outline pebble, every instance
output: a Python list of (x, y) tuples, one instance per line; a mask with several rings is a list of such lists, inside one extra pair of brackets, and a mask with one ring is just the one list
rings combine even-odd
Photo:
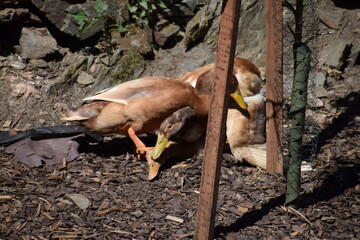
[(5, 128), (11, 127), (10, 126), (12, 122), (11, 120), (6, 120), (3, 125), (2, 127)]
[(80, 73), (77, 79), (77, 81), (78, 83), (83, 85), (87, 85), (91, 84), (95, 82), (95, 80), (93, 76), (83, 71), (81, 72)]
[(47, 62), (45, 60), (41, 59), (32, 59), (31, 58), (30, 63), (36, 67), (41, 68), (47, 68), (48, 66)]
[(26, 68), (26, 65), (23, 63), (19, 61), (14, 61), (10, 63), (10, 67), (11, 66), (16, 69), (18, 70), (22, 70)]
[(91, 203), (89, 199), (85, 196), (81, 194), (66, 194), (66, 196), (72, 200), (81, 210), (85, 210), (89, 207)]

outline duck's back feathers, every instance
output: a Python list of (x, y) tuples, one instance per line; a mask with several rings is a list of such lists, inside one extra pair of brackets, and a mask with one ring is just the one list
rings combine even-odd
[(190, 106), (201, 113), (206, 105), (204, 105), (197, 94), (195, 89), (189, 84), (175, 79), (160, 77), (148, 77), (127, 82), (101, 92), (93, 96), (85, 98), (84, 101), (93, 101), (85, 104), (76, 111), (66, 111), (63, 120), (72, 121), (79, 121), (87, 128), (100, 134), (114, 133), (127, 134), (127, 130), (131, 127), (135, 132), (139, 134), (153, 131), (158, 128), (163, 120), (175, 111), (186, 106)]
[(194, 87), (196, 86), (198, 78), (199, 78), (201, 74), (212, 69), (214, 69), (215, 65), (216, 64), (212, 63), (198, 68), (195, 70), (187, 72), (183, 74), (178, 77), (178, 80), (189, 83), (190, 84)]
[(82, 100), (87, 101), (100, 100), (113, 102), (120, 103), (127, 105), (130, 100), (137, 98), (147, 97), (151, 97), (156, 96), (160, 92), (166, 91), (170, 89), (174, 89), (174, 84), (176, 84), (176, 87), (188, 87), (185, 85), (181, 86), (181, 84), (176, 83), (175, 80), (170, 78), (160, 77), (147, 77), (126, 82), (104, 90), (99, 92), (92, 96), (88, 97)]
[[(240, 90), (243, 97), (251, 96), (255, 95), (259, 93), (261, 88), (261, 77), (259, 69), (250, 61), (246, 59), (236, 57), (234, 60), (233, 73), (238, 81)], [(183, 81), (189, 83), (194, 87), (195, 87), (199, 78), (206, 72), (210, 71), (214, 72), (215, 68), (215, 63), (212, 63), (196, 69), (192, 71), (184, 73), (178, 77), (178, 80)]]

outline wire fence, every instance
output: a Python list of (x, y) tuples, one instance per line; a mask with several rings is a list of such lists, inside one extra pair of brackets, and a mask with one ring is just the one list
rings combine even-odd
[[(282, 70), (274, 76), (276, 98), (276, 102), (281, 103), (280, 112), (276, 113), (277, 131), (279, 134), (279, 155), (283, 158), (278, 160), (283, 164), (287, 180), (286, 204), (297, 201), (300, 193), (300, 175), (301, 163), (307, 162), (309, 165), (315, 160), (319, 128), (316, 112), (315, 79), (316, 51), (316, 37), (318, 33), (318, 23), (317, 4), (317, 0), (282, 0), (282, 7), (276, 7), (272, 9), (273, 15), (272, 17), (275, 28), (275, 38), (280, 42), (274, 42), (275, 50), (275, 64)], [(273, 0), (272, 5), (279, 6), (277, 0)]]
[[(297, 1), (295, 0), (284, 1), (283, 14), (283, 81), (283, 87), (282, 96), (278, 96), (283, 99), (283, 114), (282, 143), (283, 165), (287, 166), (290, 153), (289, 148), (290, 131), (292, 127), (291, 104), (297, 102), (292, 93), (297, 90), (294, 84), (295, 65), (294, 56), (295, 58), (294, 47), (300, 41), (308, 46), (311, 51), (311, 60), (307, 85), (306, 92), (303, 96), (307, 97), (306, 107), (295, 106), (305, 112), (304, 134), (302, 140), (302, 152), (300, 153), (302, 161), (312, 162), (315, 156), (317, 145), (317, 137), (319, 129), (316, 114), (315, 79), (315, 74), (316, 56), (316, 38), (318, 31), (318, 16), (316, 11), (317, 1), (313, 0), (304, 0), (302, 6), (302, 19), (297, 26), (295, 14)], [(301, 39), (296, 39), (299, 34)]]

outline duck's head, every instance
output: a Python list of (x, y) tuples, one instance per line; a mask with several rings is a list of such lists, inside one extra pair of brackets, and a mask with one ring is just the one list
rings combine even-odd
[[(158, 132), (158, 136), (157, 140), (156, 145), (152, 151), (151, 157), (154, 161), (160, 156), (169, 142), (170, 141), (176, 141), (183, 136), (188, 139), (192, 137), (196, 138), (197, 132), (199, 131), (196, 127), (195, 121), (196, 121), (195, 111), (190, 107), (185, 107), (176, 111), (164, 120), (160, 126)], [(194, 126), (189, 129), (188, 127), (184, 128), (185, 124), (187, 126)]]
[[(200, 94), (211, 94), (212, 91), (215, 74), (215, 69), (210, 69), (212, 70), (207, 71), (200, 75), (198, 79), (195, 87)], [(243, 98), (239, 89), (239, 84), (236, 77), (232, 74), (231, 75), (230, 82), (228, 87), (229, 87), (230, 96), (237, 104), (241, 108), (245, 110), (247, 109), (247, 105)]]

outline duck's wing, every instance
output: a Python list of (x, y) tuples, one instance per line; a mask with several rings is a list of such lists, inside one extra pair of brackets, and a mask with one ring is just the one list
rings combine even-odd
[(154, 96), (158, 92), (164, 90), (170, 87), (171, 83), (175, 81), (174, 79), (159, 77), (147, 77), (126, 82), (104, 90), (99, 92), (92, 96), (83, 99), (83, 101), (101, 100), (119, 103), (128, 104), (128, 101), (135, 98), (146, 97), (150, 97)]
[(248, 104), (248, 108), (256, 110), (254, 109), (262, 108), (264, 104), (264, 97), (261, 92), (253, 96), (247, 97), (244, 98), (244, 101)]
[(265, 120), (266, 122), (265, 114), (265, 110), (264, 106), (265, 102), (262, 93), (258, 94), (250, 97), (246, 97), (245, 100), (247, 102), (248, 106), (248, 110), (250, 114), (251, 118), (249, 119), (250, 123), (250, 127), (252, 131), (252, 137), (249, 142), (260, 144), (265, 142)]
[(204, 73), (214, 68), (216, 64), (212, 63), (198, 68), (192, 71), (187, 72), (183, 74), (178, 77), (178, 80), (189, 83), (190, 84), (194, 87), (196, 86), (198, 78)]

